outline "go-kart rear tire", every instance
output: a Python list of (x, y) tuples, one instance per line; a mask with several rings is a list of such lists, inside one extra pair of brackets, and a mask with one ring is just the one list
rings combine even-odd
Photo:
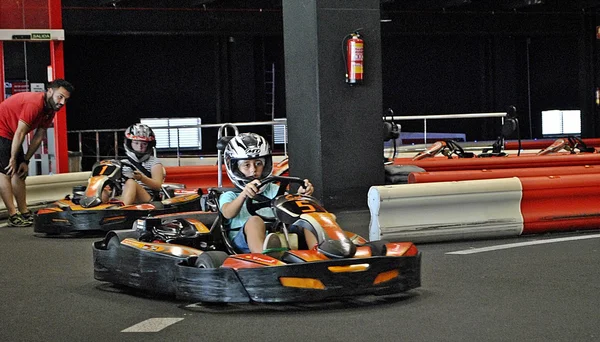
[(106, 245), (106, 249), (109, 250), (116, 250), (120, 245), (120, 241), (118, 236), (116, 235), (112, 235)]
[(216, 268), (220, 267), (223, 263), (229, 256), (226, 252), (218, 251), (206, 251), (198, 256), (195, 263), (195, 267), (200, 268)]
[(385, 240), (378, 240), (374, 241), (370, 241), (364, 244), (367, 246), (371, 248), (371, 255), (374, 256), (385, 256), (387, 252), (387, 249), (385, 245), (389, 242)]

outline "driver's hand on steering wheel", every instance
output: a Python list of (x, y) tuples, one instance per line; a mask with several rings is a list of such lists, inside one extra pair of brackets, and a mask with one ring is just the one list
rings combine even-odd
[(242, 193), (245, 197), (246, 198), (254, 198), (259, 191), (258, 189), (258, 185), (260, 185), (260, 180), (256, 179), (252, 181), (246, 184), (246, 185), (242, 191)]
[(304, 179), (304, 186), (300, 186), (298, 189), (298, 193), (310, 196), (314, 192), (314, 188), (312, 184), (308, 179)]

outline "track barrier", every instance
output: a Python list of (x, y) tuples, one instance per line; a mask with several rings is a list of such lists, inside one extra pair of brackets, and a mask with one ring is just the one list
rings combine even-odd
[(558, 231), (583, 230), (600, 228), (600, 177), (595, 174), (575, 175), (523, 177), (414, 184), (379, 186), (372, 186), (368, 193), (368, 204), (371, 216), (369, 231), (369, 239), (374, 240), (383, 239), (391, 241), (435, 242), (485, 238), (495, 238)]
[[(217, 187), (217, 177), (218, 167), (215, 165), (196, 165), (192, 166), (170, 166), (165, 167), (166, 171), (165, 183), (175, 183), (184, 184), (188, 188), (201, 188), (205, 190), (210, 187)], [(223, 187), (233, 187), (233, 185), (226, 175), (225, 167), (222, 168), (223, 176)]]
[(542, 156), (526, 156), (478, 158), (461, 158), (449, 159), (445, 157), (438, 157), (428, 158), (417, 161), (407, 158), (398, 158), (394, 160), (394, 165), (414, 165), (422, 168), (428, 172), (440, 171), (463, 170), (502, 169), (527, 168), (540, 168), (564, 166), (573, 166), (596, 165), (600, 165), (600, 153), (589, 153), (575, 154), (564, 153)]
[(583, 166), (548, 167), (540, 168), (526, 168), (504, 169), (463, 170), (459, 171), (414, 172), (408, 173), (407, 180), (408, 184), (453, 181), (501, 178), (514, 177), (518, 177), (553, 176), (558, 176), (576, 174), (596, 174), (600, 173), (600, 165), (587, 165)]
[(449, 182), (376, 186), (371, 187), (368, 192), (368, 204), (371, 215), (369, 230), (369, 240), (375, 240), (429, 242), (510, 236), (519, 236), (523, 228), (523, 221), (519, 208), (522, 192), (518, 178), (507, 179), (481, 180), (457, 182)]
[[(547, 232), (595, 229), (600, 228), (600, 178), (593, 167), (580, 167), (586, 173), (545, 176), (527, 176), (473, 180), (374, 186), (368, 191), (368, 204), (371, 216), (369, 238), (373, 240), (384, 239), (393, 241), (406, 240), (417, 242), (437, 242), (453, 240), (505, 237)], [(28, 205), (50, 203), (72, 193), (72, 187), (86, 184), (91, 172), (71, 173), (28, 177), (26, 181), (27, 187)], [(184, 183), (189, 187), (206, 187), (215, 185), (215, 167), (178, 167), (168, 170), (167, 183)], [(0, 202), (0, 210), (6, 210), (4, 204)]]
[[(75, 186), (86, 185), (91, 172), (76, 172), (72, 173), (66, 173), (50, 175), (31, 176), (26, 179), (27, 202), (29, 206), (33, 206), (45, 203), (50, 203), (59, 199), (63, 198), (67, 195), (72, 193), (72, 188)], [(0, 211), (6, 210), (6, 207), (2, 201), (0, 201)]]

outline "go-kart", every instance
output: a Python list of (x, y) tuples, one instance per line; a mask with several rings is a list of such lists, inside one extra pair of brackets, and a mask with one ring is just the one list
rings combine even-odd
[(578, 137), (573, 136), (569, 136), (565, 138), (559, 138), (555, 140), (552, 144), (538, 152), (537, 155), (546, 155), (558, 152), (564, 149), (571, 154), (582, 153), (597, 153), (596, 149), (593, 147), (588, 147), (583, 140)]
[[(228, 228), (221, 214), (202, 212), (168, 215), (139, 219), (134, 228), (126, 231), (115, 231), (93, 244), (94, 276), (98, 280), (190, 301), (239, 303), (246, 302), (301, 302), (362, 295), (384, 295), (404, 292), (420, 286), (420, 253), (411, 242), (368, 241), (353, 233), (343, 231), (336, 221), (335, 215), (327, 211), (311, 196), (283, 193), (290, 183), (304, 184), (300, 178), (274, 176), (263, 180), (260, 186), (275, 182), (280, 183), (279, 193), (273, 200), (260, 195), (246, 201), (247, 208), (252, 215), (259, 215), (268, 222), (268, 228), (280, 237), (281, 247), (266, 250), (262, 253), (239, 253), (228, 239)], [(314, 234), (319, 242), (313, 247), (303, 247), (294, 228)], [(222, 188), (209, 190), (209, 201), (217, 201)]]
[(448, 159), (452, 159), (454, 154), (460, 158), (473, 158), (477, 156), (471, 152), (465, 152), (463, 148), (459, 144), (453, 140), (445, 140), (443, 141), (438, 141), (433, 144), (424, 151), (420, 152), (412, 158), (413, 162), (427, 158), (433, 157), (438, 154), (442, 154), (448, 158)]
[(125, 205), (116, 199), (103, 203), (102, 196), (103, 189), (110, 189), (110, 198), (120, 191), (121, 178), (131, 178), (121, 172), (124, 164), (135, 170), (134, 166), (122, 161), (114, 160), (103, 160), (94, 165), (86, 187), (74, 187), (72, 196), (68, 195), (63, 199), (57, 201), (48, 207), (38, 210), (34, 217), (34, 232), (49, 235), (56, 235), (82, 233), (105, 233), (112, 230), (131, 228), (136, 219), (151, 214), (160, 214), (187, 211), (200, 210), (201, 204), (201, 196), (196, 192), (187, 192), (183, 185), (175, 184), (163, 184), (160, 195), (157, 200), (149, 203), (130, 205)]

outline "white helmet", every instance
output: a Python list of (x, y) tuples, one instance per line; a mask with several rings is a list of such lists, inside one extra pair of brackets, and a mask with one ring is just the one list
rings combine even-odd
[(238, 188), (243, 189), (247, 183), (254, 180), (245, 176), (238, 168), (238, 161), (243, 160), (250, 160), (264, 158), (264, 167), (262, 173), (258, 178), (261, 180), (271, 175), (273, 168), (271, 149), (267, 141), (260, 135), (253, 133), (241, 133), (230, 140), (224, 150), (224, 157), (227, 173), (230, 179)]
[[(128, 156), (135, 160), (139, 162), (143, 162), (149, 158), (153, 151), (152, 150), (156, 145), (156, 141), (154, 133), (150, 127), (144, 124), (135, 124), (130, 126), (126, 129), (125, 134), (124, 147)], [(146, 152), (142, 153), (135, 151), (132, 147), (132, 140), (143, 141), (148, 143), (147, 147)]]

